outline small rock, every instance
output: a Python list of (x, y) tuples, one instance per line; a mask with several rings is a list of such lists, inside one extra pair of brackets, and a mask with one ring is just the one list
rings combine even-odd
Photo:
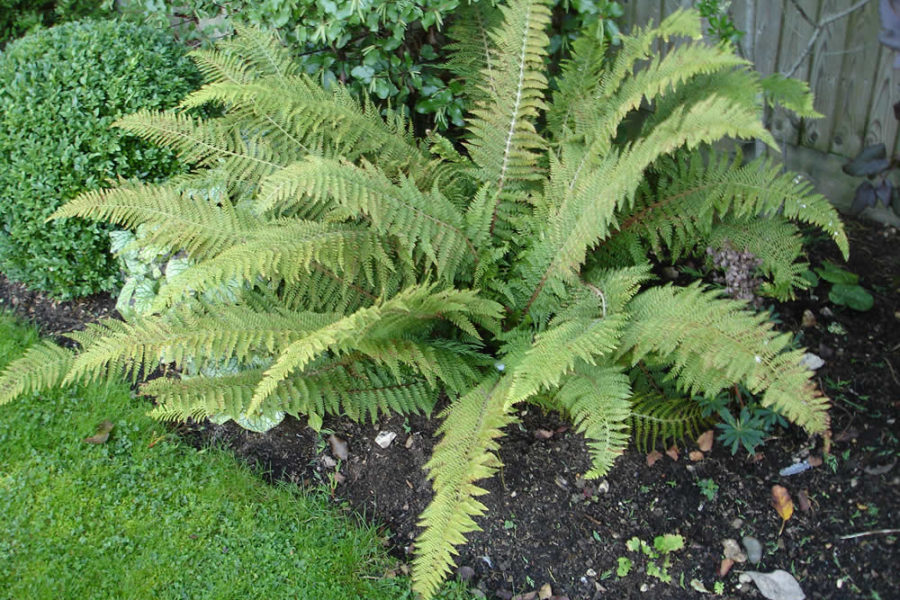
[(568, 483), (564, 477), (557, 475), (554, 480), (555, 484), (562, 489), (568, 489)]
[(346, 460), (349, 456), (349, 447), (347, 442), (333, 434), (330, 434), (328, 440), (332, 453), (337, 459)]
[(802, 315), (801, 326), (804, 328), (810, 328), (816, 326), (816, 319), (814, 314), (810, 309), (805, 309)]
[(799, 507), (802, 512), (807, 512), (811, 509), (811, 505), (807, 490), (800, 490), (797, 494), (798, 501)]
[(760, 541), (751, 536), (744, 536), (742, 539), (743, 546), (746, 551), (746, 555), (749, 561), (753, 564), (757, 564), (761, 561), (763, 553), (763, 547)]
[(610, 486), (608, 481), (604, 479), (597, 486), (597, 492), (600, 493), (608, 493), (610, 489)]
[(546, 584), (542, 585), (538, 593), (539, 600), (548, 600), (553, 595), (551, 585), (548, 583), (544, 583)]
[(457, 576), (462, 581), (469, 581), (475, 574), (474, 568), (467, 566), (463, 566), (458, 569)]
[(833, 312), (832, 312), (828, 306), (822, 308), (819, 312), (824, 316), (829, 318), (834, 316)]
[(730, 522), (730, 526), (734, 529), (739, 529), (744, 525), (744, 521), (743, 520), (739, 518), (735, 518)]
[(414, 441), (414, 437), (412, 435), (408, 436), (404, 444), (405, 448), (410, 449), (413, 445)]
[(337, 465), (337, 461), (330, 456), (322, 456), (322, 461), (323, 465), (327, 468), (333, 468)]
[(591, 568), (589, 568), (588, 570), (587, 568), (586, 575), (588, 577), (596, 577), (597, 574), (595, 570)]
[(662, 268), (661, 273), (664, 280), (669, 281), (674, 281), (678, 279), (680, 273), (677, 269), (671, 266), (667, 266)]
[(649, 585), (645, 583), (644, 583), (639, 588), (642, 593), (646, 593), (649, 589)]
[(375, 443), (380, 447), (384, 449), (390, 446), (390, 445), (397, 436), (397, 434), (393, 432), (387, 431), (383, 431), (378, 433), (375, 439)]
[(723, 553), (726, 558), (738, 563), (742, 563), (746, 561), (748, 557), (741, 549), (737, 541), (731, 538), (723, 540)]
[(825, 362), (823, 359), (815, 354), (809, 352), (805, 352), (801, 358), (801, 366), (813, 371), (817, 370), (823, 366), (824, 366)]

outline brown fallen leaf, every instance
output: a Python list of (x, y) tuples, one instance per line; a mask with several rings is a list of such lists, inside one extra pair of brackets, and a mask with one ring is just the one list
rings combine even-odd
[(719, 577), (725, 577), (732, 567), (735, 561), (726, 557), (725, 559), (722, 559), (718, 572)]
[(807, 512), (810, 510), (811, 506), (807, 490), (800, 490), (797, 494), (799, 509), (803, 512)]
[(713, 430), (707, 430), (697, 438), (696, 442), (698, 447), (700, 451), (705, 452), (709, 452), (713, 445), (713, 440), (714, 434)]
[(112, 422), (108, 420), (105, 420), (97, 426), (95, 435), (83, 439), (83, 441), (92, 444), (103, 444), (107, 442), (114, 426)]
[(821, 457), (814, 455), (810, 455), (806, 461), (811, 467), (818, 467), (823, 464), (823, 460)]
[(349, 455), (349, 447), (346, 441), (345, 441), (333, 434), (328, 436), (328, 441), (333, 455), (338, 459), (344, 461), (348, 459)]
[(647, 454), (646, 458), (646, 462), (648, 467), (652, 467), (661, 457), (662, 459), (662, 455), (659, 451), (655, 450)]
[(670, 447), (670, 448), (666, 450), (666, 455), (670, 457), (673, 461), (677, 461), (679, 457), (678, 447), (674, 445)]
[(788, 491), (785, 487), (778, 485), (774, 485), (771, 492), (772, 500), (772, 504), (778, 514), (782, 519), (782, 526), (778, 535), (780, 536), (788, 519), (790, 519), (794, 510), (793, 502)]
[(697, 450), (689, 452), (688, 456), (691, 461), (696, 462), (703, 460), (704, 456), (703, 452)]
[(545, 429), (538, 429), (533, 432), (534, 438), (541, 440), (546, 440), (552, 438), (555, 432)]

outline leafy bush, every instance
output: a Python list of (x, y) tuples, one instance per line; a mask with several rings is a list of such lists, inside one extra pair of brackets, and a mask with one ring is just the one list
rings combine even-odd
[[(545, 71), (551, 10), (542, 0), (515, 0), (495, 11), (483, 3), (461, 8), (452, 59), (455, 70), (467, 80), (467, 100), (473, 108), (462, 148), (435, 133), (417, 139), (402, 115), (359, 102), (341, 85), (324, 90), (273, 40), (253, 29), (211, 51), (194, 52), (209, 83), (186, 99), (184, 107), (224, 104), (224, 117), (204, 121), (173, 113), (142, 111), (118, 121), (118, 126), (173, 149), (197, 171), (157, 186), (134, 183), (84, 194), (55, 213), (148, 228), (143, 244), (184, 251), (193, 263), (158, 290), (153, 312), (128, 323), (110, 320), (69, 336), (82, 347), (76, 352), (47, 343), (32, 350), (0, 375), (0, 403), (42, 387), (125, 374), (144, 379), (163, 365), (176, 367), (141, 388), (158, 400), (155, 416), (172, 420), (226, 413), (261, 418), (282, 412), (305, 417), (316, 428), (326, 413), (376, 419), (382, 411), (431, 412), (441, 392), (450, 398), (428, 468), (435, 494), (421, 521), (414, 572), (418, 592), (429, 598), (450, 569), (453, 551), (484, 512), (477, 483), (501, 466), (496, 453), (503, 428), (516, 421), (520, 403), (559, 409), (588, 439), (593, 464), (586, 477), (602, 477), (626, 447), (631, 423), (644, 406), (693, 405), (741, 382), (767, 406), (814, 432), (826, 430), (828, 401), (817, 392), (789, 339), (745, 304), (699, 286), (651, 285), (653, 261), (727, 244), (760, 257), (773, 293), (790, 296), (801, 251), (792, 219), (819, 226), (847, 253), (847, 241), (835, 209), (807, 185), (763, 158), (751, 163), (719, 158), (709, 144), (727, 137), (773, 139), (760, 122), (758, 98), (775, 96), (802, 115), (813, 113), (807, 88), (797, 81), (764, 82), (728, 49), (703, 44), (698, 14), (677, 11), (654, 30), (639, 30), (609, 56), (603, 34), (593, 29), (577, 39), (549, 102)], [(691, 430), (674, 411), (659, 436)], [(214, 377), (201, 371), (235, 360), (243, 369)], [(653, 44), (676, 37), (690, 39), (654, 58)], [(208, 294), (235, 280), (243, 283), (235, 295)], [(658, 399), (662, 383), (681, 393)], [(202, 367), (199, 376), (178, 376), (187, 367)]]
[[(277, 31), (291, 49), (300, 67), (326, 87), (341, 81), (358, 97), (363, 92), (394, 107), (405, 107), (415, 116), (420, 129), (461, 127), (466, 109), (462, 81), (454, 80), (444, 67), (448, 54), (444, 32), (462, 6), (474, 1), (493, 5), (496, 0), (403, 0), (387, 2), (363, 0), (285, 0), (278, 2), (259, 2), (252, 0), (131, 0), (123, 3), (124, 12), (137, 17), (152, 18), (162, 23), (182, 19), (182, 36), (202, 42), (230, 31), (232, 24), (249, 25), (265, 31)], [(620, 3), (606, 0), (553, 0), (556, 16), (551, 38), (550, 57), (557, 63), (581, 29), (607, 18), (606, 31), (612, 37), (619, 32), (611, 19), (622, 15)], [(198, 23), (210, 24), (198, 29)]]
[(18, 37), (36, 27), (42, 26), (47, 27), (69, 21), (89, 17), (110, 16), (109, 1), (101, 2), (97, 0), (0, 0), (0, 50), (9, 41)]
[(85, 190), (97, 189), (116, 176), (155, 181), (183, 170), (173, 153), (109, 128), (114, 119), (143, 108), (160, 109), (172, 107), (201, 81), (199, 72), (175, 42), (158, 30), (126, 23), (88, 21), (71, 23), (33, 33), (9, 45), (0, 56), (0, 196), (0, 271), (14, 279), (63, 299), (115, 288), (118, 280), (115, 260), (109, 255), (108, 227), (76, 220), (46, 224), (45, 219), (62, 204)]

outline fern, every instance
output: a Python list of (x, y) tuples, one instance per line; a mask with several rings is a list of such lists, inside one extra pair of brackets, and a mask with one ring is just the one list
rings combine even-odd
[[(605, 475), (632, 435), (639, 448), (696, 434), (705, 422), (693, 397), (708, 396), (740, 383), (762, 403), (815, 433), (828, 428), (827, 401), (816, 392), (796, 350), (763, 316), (696, 284), (681, 288), (654, 285), (651, 274), (656, 257), (697, 256), (709, 246), (736, 245), (761, 257), (765, 292), (786, 298), (800, 285), (803, 260), (795, 223), (809, 223), (825, 231), (846, 255), (848, 242), (836, 214), (823, 198), (772, 161), (720, 155), (711, 145), (729, 137), (773, 141), (758, 117), (768, 101), (809, 116), (812, 104), (804, 84), (761, 78), (725, 48), (704, 45), (696, 13), (677, 11), (657, 27), (638, 30), (612, 54), (596, 31), (578, 39), (551, 95), (544, 70), (551, 13), (545, 0), (512, 0), (496, 9), (483, 2), (463, 8), (451, 33), (457, 37), (448, 70), (467, 81), (472, 109), (462, 145), (432, 133), (418, 140), (404, 116), (355, 98), (339, 84), (325, 90), (301, 72), (277, 41), (249, 28), (213, 49), (193, 53), (209, 83), (186, 99), (180, 113), (141, 112), (118, 121), (127, 132), (176, 150), (194, 169), (163, 184), (132, 184), (84, 194), (57, 211), (55, 218), (89, 218), (147, 230), (144, 243), (190, 256), (192, 265), (162, 286), (150, 313), (127, 323), (108, 320), (68, 336), (80, 347), (75, 353), (49, 344), (35, 347), (0, 375), (0, 402), (50, 386), (124, 376), (143, 382), (141, 392), (157, 399), (156, 417), (171, 420), (225, 415), (259, 421), (291, 413), (319, 427), (325, 414), (372, 420), (387, 412), (431, 412), (441, 393), (449, 399), (428, 469), (435, 497), (422, 515), (414, 568), (415, 590), (428, 599), (451, 569), (453, 554), (484, 513), (479, 482), (496, 472), (499, 441), (521, 402), (560, 410), (587, 439), (592, 462), (588, 477)], [(218, 105), (221, 116), (201, 120), (190, 109)], [(678, 39), (662, 58), (651, 49)]]

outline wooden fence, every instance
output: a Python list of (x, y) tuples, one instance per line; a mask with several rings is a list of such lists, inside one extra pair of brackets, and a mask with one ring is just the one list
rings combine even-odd
[[(879, 43), (878, 0), (872, 0), (848, 16), (835, 21), (821, 31), (807, 55), (802, 59), (815, 29), (813, 25), (854, 5), (859, 0), (733, 0), (729, 11), (739, 29), (746, 32), (740, 48), (743, 55), (754, 62), (761, 73), (788, 72), (800, 61), (792, 76), (807, 80), (815, 94), (815, 107), (825, 116), (821, 119), (800, 121), (781, 114), (774, 114), (771, 125), (775, 138), (791, 146), (799, 146), (844, 157), (853, 157), (866, 145), (884, 142), (889, 150), (900, 151), (900, 138), (892, 107), (900, 98), (900, 74), (893, 71), (893, 52)], [(678, 8), (692, 5), (691, 0), (624, 0), (626, 25), (644, 25), (652, 19), (654, 23)]]

